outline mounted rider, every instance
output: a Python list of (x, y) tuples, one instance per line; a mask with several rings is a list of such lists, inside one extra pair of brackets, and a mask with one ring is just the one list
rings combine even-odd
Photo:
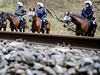
[(97, 26), (96, 21), (95, 23), (95, 18), (93, 16), (94, 12), (94, 8), (92, 6), (92, 2), (89, 0), (87, 1), (86, 1), (83, 3), (87, 6), (84, 8), (83, 9), (81, 15), (89, 20), (90, 24), (90, 26), (92, 26), (96, 28)]
[(21, 29), (24, 23), (24, 19), (21, 17), (24, 16), (26, 14), (26, 10), (24, 9), (23, 4), (22, 2), (18, 2), (17, 5), (18, 3), (18, 8), (15, 10), (14, 14), (18, 16), (20, 20), (20, 25), (19, 23), (20, 27)]
[(48, 22), (44, 19), (47, 15), (46, 9), (44, 7), (43, 3), (39, 2), (37, 3), (38, 9), (36, 11), (37, 16), (41, 19), (44, 29), (45, 27), (45, 26)]

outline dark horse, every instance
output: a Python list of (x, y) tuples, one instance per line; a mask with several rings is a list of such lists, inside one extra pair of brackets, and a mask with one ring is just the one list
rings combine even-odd
[(6, 22), (7, 18), (10, 22), (10, 25), (11, 31), (15, 31), (13, 30), (15, 29), (17, 33), (18, 29), (19, 29), (21, 33), (23, 28), (23, 32), (25, 32), (26, 24), (26, 20), (24, 18), (24, 24), (21, 29), (19, 26), (20, 26), (20, 20), (18, 16), (13, 14), (9, 12), (2, 12), (1, 14), (5, 20)]
[(45, 33), (45, 29), (46, 30), (46, 33), (49, 34), (50, 32), (50, 25), (51, 27), (50, 22), (47, 23), (45, 27), (45, 28), (43, 26), (41, 22), (41, 19), (36, 15), (35, 10), (34, 8), (32, 13), (32, 11), (30, 12), (29, 10), (29, 21), (31, 22), (32, 20), (32, 26), (31, 24), (32, 31), (34, 34), (37, 30), (38, 33), (43, 32), (41, 33)]
[[(90, 36), (94, 37), (95, 31), (96, 31), (96, 27), (93, 27), (93, 25), (90, 25), (89, 21), (85, 18), (80, 15), (74, 14), (70, 14), (70, 12), (69, 12), (66, 14), (65, 15), (63, 23), (63, 26), (66, 27), (67, 27), (70, 22), (74, 23), (76, 26), (76, 36), (81, 36), (79, 35), (84, 36)], [(66, 24), (67, 24), (67, 25), (66, 26)]]
[(4, 15), (3, 17), (1, 12), (0, 15), (0, 32), (3, 27), (4, 32), (5, 30), (6, 32), (7, 23), (5, 18), (4, 20)]

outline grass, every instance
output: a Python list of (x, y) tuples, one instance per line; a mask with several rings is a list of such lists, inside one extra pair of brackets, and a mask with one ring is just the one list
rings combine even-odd
[[(28, 24), (28, 26), (31, 26), (31, 23), (29, 22), (28, 21), (28, 8), (32, 7), (30, 8), (35, 7), (36, 9), (36, 4), (38, 1), (42, 1), (47, 8), (48, 8), (54, 13), (58, 15), (59, 15), (59, 18), (60, 16), (62, 20), (63, 18), (64, 13), (67, 13), (65, 12), (70, 11), (72, 13), (80, 14), (82, 9), (83, 9), (84, 5), (84, 0), (66, 0), (66, 2), (63, 0), (53, 0), (47, 1), (49, 0), (45, 1), (47, 0), (19, 0), (22, 1), (24, 4), (24, 6), (27, 11), (27, 15), (26, 15), (23, 17), (27, 20)], [(75, 32), (74, 32), (70, 29), (75, 28), (75, 25), (71, 23), (69, 27), (68, 28), (64, 28), (62, 25), (62, 23), (55, 19), (50, 16), (50, 15), (49, 13), (46, 19), (49, 21), (50, 21), (51, 25), (51, 29), (50, 34), (62, 35), (66, 35), (75, 36)], [(2, 11), (6, 11), (14, 13), (15, 8), (16, 10), (17, 4), (16, 0), (14, 0), (12, 1), (14, 1), (13, 4), (14, 5), (10, 5), (13, 3), (11, 2), (12, 0), (0, 0), (1, 2), (0, 7)], [(99, 27), (100, 23), (100, 3), (99, 5), (100, 1), (98, 0), (94, 0), (93, 3), (93, 7), (94, 5), (95, 12), (94, 16), (96, 17), (96, 21), (98, 25), (95, 35), (95, 37), (100, 37), (100, 25)], [(7, 31), (10, 31), (9, 25), (8, 26)], [(29, 30), (25, 31), (28, 32), (28, 31)], [(7, 23), (9, 24), (9, 22)], [(31, 31), (30, 32), (31, 34)]]

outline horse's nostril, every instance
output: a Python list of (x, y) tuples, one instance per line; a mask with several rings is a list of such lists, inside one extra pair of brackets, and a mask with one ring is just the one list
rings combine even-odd
[(28, 21), (31, 22), (31, 20)]

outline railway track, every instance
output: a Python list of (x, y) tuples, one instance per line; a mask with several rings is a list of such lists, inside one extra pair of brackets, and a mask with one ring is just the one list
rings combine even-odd
[(100, 50), (100, 38), (87, 37), (75, 36), (68, 36), (58, 35), (54, 35), (48, 34), (50, 35), (46, 34), (38, 34), (28, 33), (14, 32), (7, 32), (1, 31), (0, 34), (0, 39), (13, 40), (15, 40), (21, 38), (24, 40), (27, 40), (29, 42), (34, 42), (38, 43), (51, 44), (57, 45), (58, 43), (61, 44), (66, 43), (64, 44), (69, 45), (70, 43), (70, 47), (79, 48), (89, 49), (96, 50)]

